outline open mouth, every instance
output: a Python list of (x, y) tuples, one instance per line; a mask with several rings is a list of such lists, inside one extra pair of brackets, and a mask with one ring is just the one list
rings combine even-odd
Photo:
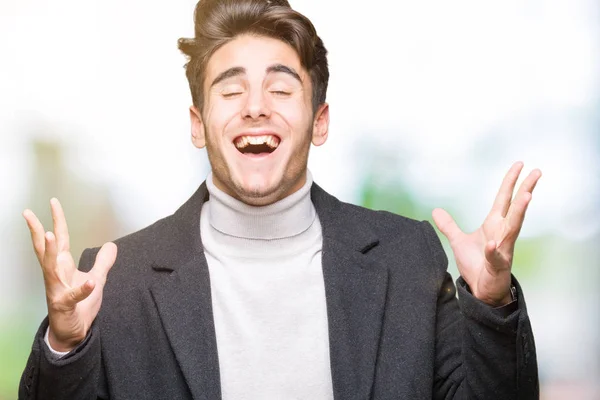
[(240, 153), (250, 155), (264, 155), (272, 153), (277, 149), (280, 143), (279, 137), (272, 135), (262, 135), (260, 136), (243, 136), (237, 137), (234, 141), (235, 146)]

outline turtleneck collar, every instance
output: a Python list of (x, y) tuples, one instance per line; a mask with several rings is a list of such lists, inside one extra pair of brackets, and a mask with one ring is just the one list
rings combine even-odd
[(206, 184), (210, 196), (209, 222), (214, 229), (225, 235), (248, 239), (271, 240), (292, 237), (300, 234), (308, 229), (316, 219), (316, 212), (310, 197), (310, 190), (313, 182), (311, 173), (307, 170), (306, 182), (300, 189), (287, 197), (270, 205), (258, 207), (246, 204), (230, 196), (216, 187), (213, 182), (212, 171), (207, 177)]

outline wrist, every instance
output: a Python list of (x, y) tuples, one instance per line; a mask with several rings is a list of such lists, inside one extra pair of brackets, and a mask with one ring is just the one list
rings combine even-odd
[(478, 294), (473, 294), (477, 299), (483, 302), (492, 307), (496, 308), (504, 306), (512, 302), (517, 300), (517, 296), (516, 287), (511, 284), (508, 291), (496, 297), (485, 296)]
[(512, 302), (513, 300), (510, 290), (505, 297), (501, 300), (497, 302), (495, 303), (497, 304), (489, 304), (492, 305), (494, 307), (501, 307), (506, 305)]
[(81, 339), (77, 339), (75, 338), (71, 340), (59, 340), (54, 334), (51, 328), (49, 328), (47, 338), (49, 346), (55, 351), (61, 353), (67, 353), (74, 349), (78, 344), (82, 342), (85, 337)]

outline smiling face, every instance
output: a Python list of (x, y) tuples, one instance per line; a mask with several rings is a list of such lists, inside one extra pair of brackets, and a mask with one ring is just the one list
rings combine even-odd
[(206, 68), (204, 87), (204, 105), (201, 111), (194, 106), (190, 108), (193, 142), (198, 148), (206, 147), (213, 174), (213, 183), (221, 190), (247, 204), (258, 206), (270, 204), (288, 196), (302, 187), (306, 180), (307, 159), (311, 142), (317, 146), (323, 144), (327, 138), (329, 119), (329, 107), (325, 102), (313, 114), (312, 101), (312, 86), (309, 73), (302, 67), (299, 57), (293, 48), (280, 40), (261, 36), (241, 35), (218, 49), (211, 57)]

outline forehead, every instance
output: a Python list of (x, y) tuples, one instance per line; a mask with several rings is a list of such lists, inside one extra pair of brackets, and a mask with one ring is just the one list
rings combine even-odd
[(276, 64), (282, 64), (294, 68), (302, 76), (306, 75), (306, 71), (301, 65), (300, 58), (294, 49), (286, 43), (280, 40), (264, 36), (248, 35), (240, 35), (224, 45), (216, 51), (209, 59), (206, 69), (206, 77), (208, 81), (227, 69), (234, 67), (243, 67), (249, 74), (256, 73), (264, 73), (268, 66)]

